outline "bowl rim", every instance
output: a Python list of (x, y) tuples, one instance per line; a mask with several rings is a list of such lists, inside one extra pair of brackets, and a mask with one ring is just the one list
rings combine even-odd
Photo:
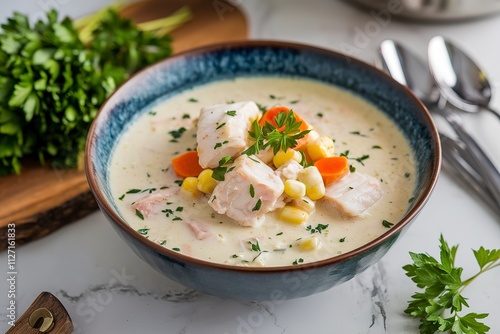
[[(400, 84), (383, 71), (361, 60), (339, 52), (307, 44), (263, 39), (217, 43), (199, 47), (181, 52), (146, 67), (134, 74), (123, 83), (105, 100), (94, 119), (89, 129), (85, 146), (84, 159), (85, 172), (91, 191), (101, 210), (105, 212), (121, 230), (144, 246), (168, 258), (200, 267), (236, 272), (265, 273), (280, 273), (325, 267), (351, 259), (379, 246), (397, 234), (417, 216), (429, 198), (437, 182), (441, 165), (441, 146), (437, 128), (427, 108), (406, 86)], [(125, 85), (129, 84), (148, 71), (161, 64), (173, 63), (185, 57), (198, 55), (223, 50), (237, 49), (244, 47), (270, 47), (297, 50), (305, 50), (337, 57), (345, 57), (349, 63), (354, 63), (371, 73), (382, 76), (407, 94), (411, 99), (423, 112), (424, 120), (428, 125), (432, 139), (435, 144), (435, 155), (428, 187), (422, 192), (420, 200), (393, 226), (380, 236), (361, 246), (345, 253), (317, 261), (295, 265), (273, 266), (267, 267), (239, 266), (207, 261), (186, 255), (164, 247), (144, 237), (138, 233), (119, 216), (103, 193), (94, 175), (93, 161), (89, 158), (96, 139), (95, 133), (99, 120), (104, 117), (108, 104), (121, 89)]]

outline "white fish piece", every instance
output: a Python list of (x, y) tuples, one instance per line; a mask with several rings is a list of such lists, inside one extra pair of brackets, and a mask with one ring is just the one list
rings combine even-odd
[(383, 196), (383, 190), (379, 181), (379, 180), (372, 176), (358, 172), (348, 174), (337, 181), (327, 186), (325, 196), (320, 200), (328, 202), (339, 211), (340, 214), (346, 217), (354, 217), (359, 216), (376, 203)]
[(261, 224), (265, 217), (265, 213), (274, 210), (276, 204), (280, 196), (284, 190), (284, 186), (279, 176), (268, 166), (255, 156), (240, 155), (234, 162), (232, 171), (226, 173), (224, 181), (219, 182), (214, 189), (208, 202), (211, 207), (220, 214), (225, 214), (236, 221), (243, 226), (250, 226), (255, 227)]
[(187, 222), (187, 224), (189, 228), (193, 233), (198, 240), (202, 240), (211, 237), (213, 234), (210, 228), (210, 225), (206, 223), (202, 222)]
[(132, 204), (132, 208), (139, 211), (146, 218), (158, 213), (157, 206), (161, 203), (165, 202), (169, 198), (178, 192), (181, 188), (176, 185), (168, 188), (155, 191), (136, 201)]
[(246, 101), (229, 104), (222, 104), (214, 105), (202, 108), (199, 118), (197, 128), (197, 148), (200, 166), (204, 168), (214, 168), (218, 166), (220, 160), (226, 156), (231, 156), (233, 159), (241, 154), (241, 152), (250, 146), (250, 140), (248, 134), (252, 122), (261, 116), (259, 109), (255, 102), (251, 101)]
[(300, 163), (292, 159), (285, 163), (276, 170), (276, 173), (280, 176), (284, 183), (287, 179), (296, 180), (300, 171), (304, 169)]

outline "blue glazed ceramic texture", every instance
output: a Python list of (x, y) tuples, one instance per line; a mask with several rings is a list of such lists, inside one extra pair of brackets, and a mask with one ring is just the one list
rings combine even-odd
[[(158, 249), (133, 231), (122, 226), (106, 206), (115, 206), (108, 183), (109, 163), (115, 144), (120, 136), (135, 119), (159, 102), (188, 89), (214, 81), (245, 76), (274, 76), (312, 79), (339, 86), (358, 94), (378, 107), (397, 123), (412, 146), (417, 164), (419, 193), (415, 194), (416, 199), (426, 198), (435, 181), (437, 158), (434, 152), (439, 152), (438, 143), (432, 139), (431, 127), (420, 106), (405, 90), (389, 78), (368, 66), (338, 54), (314, 48), (275, 44), (273, 45), (241, 45), (208, 49), (202, 52), (194, 52), (162, 62), (144, 71), (124, 84), (104, 105), (94, 125), (94, 134), (91, 138), (89, 156), (91, 173), (98, 179), (93, 192), (102, 191), (105, 198), (97, 197), (98, 203), (112, 225), (138, 256), (147, 262), (154, 268), (168, 277), (184, 285), (210, 294), (231, 298), (253, 300), (287, 299), (300, 297), (325, 290), (350, 279), (380, 259), (400, 236), (403, 229), (392, 234), (374, 247), (367, 247), (351, 256), (347, 256), (338, 263), (310, 265), (304, 270), (243, 270), (220, 266), (212, 266), (195, 261), (183, 259), (181, 255), (168, 256), (168, 251)], [(278, 291), (279, 297), (271, 295), (272, 291)], [(404, 228), (410, 225), (410, 218)]]

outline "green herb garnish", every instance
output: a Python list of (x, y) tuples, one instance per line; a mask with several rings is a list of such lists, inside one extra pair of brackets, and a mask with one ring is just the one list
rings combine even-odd
[(142, 220), (144, 220), (144, 216), (143, 215), (140, 211), (136, 209), (135, 212), (136, 216), (140, 218)]
[(454, 266), (458, 245), (450, 247), (441, 234), (440, 239), (440, 255), (439, 260), (427, 254), (409, 252), (413, 263), (403, 267), (407, 274), (418, 287), (425, 291), (415, 293), (409, 302), (405, 313), (420, 320), (420, 333), (427, 334), (450, 331), (455, 334), (477, 333), (482, 334), (488, 332), (490, 328), (479, 320), (487, 317), (488, 313), (469, 313), (461, 316), (462, 307), (469, 307), (467, 300), (462, 294), (463, 290), (482, 274), (500, 265), (500, 249), (489, 250), (482, 247), (472, 251), (479, 266), (479, 271), (466, 280), (461, 279), (463, 268)]
[(30, 25), (28, 17), (15, 12), (0, 28), (0, 175), (21, 172), (21, 158), (36, 158), (43, 164), (49, 161), (54, 168), (76, 168), (84, 148), (88, 129), (103, 102), (130, 74), (171, 54), (171, 38), (139, 29), (131, 20), (122, 17), (114, 10), (107, 10), (86, 37), (76, 29), (75, 23), (69, 18), (59, 19), (57, 11), (49, 10), (45, 19)]
[(311, 225), (308, 225), (306, 228), (306, 230), (311, 232), (311, 234), (318, 233), (323, 234), (321, 233), (329, 227), (329, 224), (319, 224), (314, 228), (313, 229)]
[(143, 229), (138, 229), (137, 232), (142, 235), (147, 235), (150, 229), (148, 228), (141, 228)]
[(382, 223), (383, 226), (387, 228), (391, 228), (394, 224), (395, 223), (392, 223), (386, 220), (383, 220)]
[(260, 198), (259, 198), (255, 205), (252, 209), (252, 211), (258, 211), (261, 207), (262, 202)]
[(279, 112), (274, 118), (275, 126), (268, 122), (263, 126), (259, 125), (256, 119), (252, 124), (252, 129), (248, 132), (250, 138), (255, 142), (250, 147), (243, 152), (243, 154), (252, 155), (259, 153), (259, 151), (268, 147), (272, 147), (274, 155), (281, 150), (285, 151), (289, 148), (295, 147), (297, 144), (297, 140), (301, 139), (310, 132), (310, 130), (300, 131), (301, 121), (296, 120), (294, 112), (291, 109), (290, 112)]

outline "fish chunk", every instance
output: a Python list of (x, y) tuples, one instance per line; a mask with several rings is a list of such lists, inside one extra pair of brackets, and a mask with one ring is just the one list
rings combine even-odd
[(229, 217), (237, 221), (241, 226), (257, 226), (263, 222), (265, 213), (274, 210), (278, 200), (284, 189), (284, 185), (280, 178), (270, 167), (254, 156), (242, 155), (235, 160), (233, 165), (234, 169), (225, 175), (225, 180), (218, 183), (214, 189), (208, 203), (216, 211), (221, 214), (225, 214)]
[(197, 148), (200, 166), (204, 168), (214, 168), (218, 166), (219, 162), (223, 157), (230, 156), (234, 158), (240, 155), (241, 152), (250, 146), (250, 140), (248, 134), (252, 122), (260, 117), (260, 113), (259, 109), (255, 103), (251, 101), (228, 104), (220, 104), (202, 108), (198, 122), (197, 129)]
[(210, 227), (207, 223), (199, 222), (187, 222), (189, 229), (193, 232), (195, 236), (198, 240), (202, 240), (212, 236), (212, 231), (211, 233)]
[(354, 217), (359, 216), (378, 201), (383, 196), (383, 191), (380, 183), (375, 177), (357, 172), (350, 173), (326, 187), (326, 192), (322, 200), (331, 203), (344, 217)]
[(283, 181), (283, 182), (289, 179), (294, 180), (296, 180), (300, 171), (304, 169), (298, 162), (294, 160), (290, 160), (281, 166), (276, 170), (276, 173), (280, 176)]
[(138, 200), (132, 204), (132, 208), (139, 211), (144, 217), (148, 217), (152, 216), (158, 212), (157, 205), (164, 202), (173, 195), (179, 192), (180, 188), (177, 186), (173, 186), (168, 188), (159, 190), (151, 193), (144, 197)]

